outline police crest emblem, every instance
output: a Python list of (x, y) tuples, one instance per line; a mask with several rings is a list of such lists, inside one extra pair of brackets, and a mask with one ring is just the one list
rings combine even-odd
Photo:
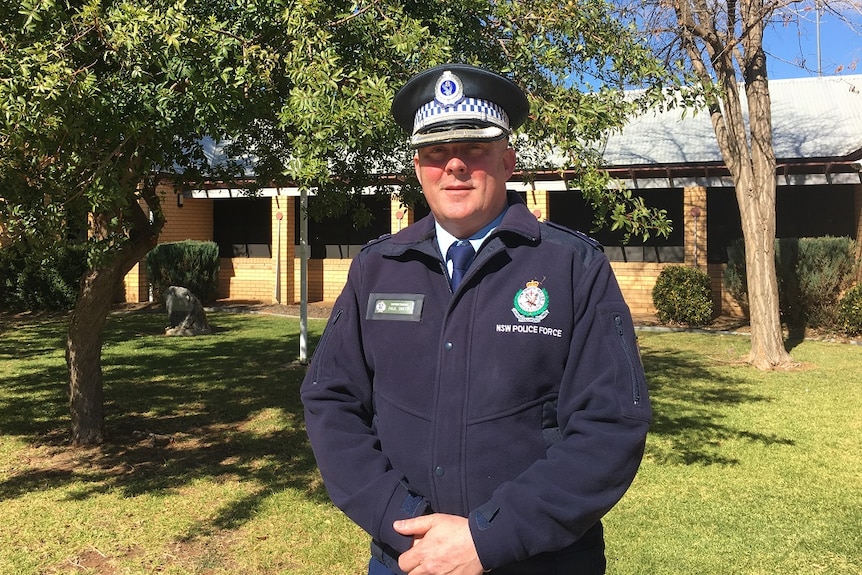
[(438, 79), (435, 86), (435, 97), (438, 102), (444, 106), (453, 105), (457, 103), (464, 98), (464, 90), (462, 81), (458, 76), (446, 70)]
[(514, 297), (514, 306), (511, 310), (519, 322), (537, 323), (543, 320), (549, 313), (549, 296), (547, 290), (542, 287), (540, 281), (532, 280), (526, 283), (525, 287), (519, 290)]

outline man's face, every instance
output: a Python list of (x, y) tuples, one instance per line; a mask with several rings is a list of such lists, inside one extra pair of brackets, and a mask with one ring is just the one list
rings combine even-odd
[(430, 145), (417, 150), (414, 160), (416, 174), (432, 213), (439, 224), (450, 233), (459, 238), (467, 238), (497, 217), (506, 206), (506, 183), (513, 173), (515, 162), (515, 153), (505, 140), (491, 142), (464, 142)]

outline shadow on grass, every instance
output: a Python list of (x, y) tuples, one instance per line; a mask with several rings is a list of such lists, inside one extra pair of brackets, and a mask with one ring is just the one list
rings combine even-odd
[(211, 524), (198, 526), (202, 532), (235, 527), (250, 519), (271, 494), (287, 489), (297, 490), (313, 501), (328, 502), (304, 429), (299, 386), (306, 369), (294, 363), (299, 347), (297, 321), (284, 318), (262, 318), (249, 322), (249, 316), (225, 314), (210, 318), (215, 334), (192, 338), (163, 337), (165, 318), (158, 314), (139, 313), (110, 317), (104, 336), (103, 359), (107, 441), (97, 448), (72, 448), (67, 445), (66, 371), (63, 350), (53, 347), (59, 333), (65, 333), (65, 319), (59, 318), (1, 331), (0, 358), (23, 358), (15, 350), (23, 343), (41, 351), (24, 352), (25, 362), (0, 384), (0, 434), (18, 437), (28, 444), (21, 460), (0, 484), (0, 501), (45, 488), (66, 488), (69, 499), (85, 499), (102, 492), (119, 491), (128, 496), (178, 489), (203, 479), (248, 482), (253, 493), (226, 505)]
[[(15, 436), (39, 436), (56, 427), (58, 419), (68, 415), (67, 400), (68, 376), (65, 360), (65, 340), (68, 314), (26, 314), (16, 315), (0, 313), (0, 433)], [(17, 362), (14, 370), (9, 368), (7, 362)]]
[(785, 349), (788, 353), (805, 341), (807, 332), (806, 326), (804, 325), (790, 326), (788, 329), (788, 334), (784, 342)]
[(7, 359), (25, 360), (31, 358), (37, 358), (44, 354), (64, 349), (66, 338), (66, 326), (70, 313), (28, 313), (16, 314), (0, 312), (0, 361)]
[[(253, 517), (271, 494), (287, 489), (297, 490), (312, 501), (328, 502), (305, 434), (298, 387), (306, 369), (293, 363), (299, 346), (296, 320), (231, 314), (211, 315), (214, 335), (191, 338), (163, 337), (165, 318), (162, 314), (138, 313), (110, 317), (105, 333), (103, 351), (107, 442), (98, 448), (72, 449), (65, 444), (68, 415), (64, 350), (65, 318), (32, 321), (0, 330), (0, 359), (26, 359), (0, 385), (0, 434), (17, 437), (29, 444), (21, 461), (0, 484), (0, 500), (14, 498), (33, 490), (66, 487), (69, 499), (83, 499), (114, 490), (130, 496), (180, 489), (202, 479), (248, 482), (251, 493), (223, 506), (214, 520), (194, 526), (187, 538), (239, 526)], [(750, 382), (692, 352), (652, 346), (643, 354), (655, 413), (646, 455), (659, 463), (691, 465), (733, 465), (738, 462), (721, 450), (722, 441), (742, 440), (773, 444), (793, 444), (789, 439), (730, 425), (723, 414), (735, 405), (769, 400)]]
[(647, 445), (646, 456), (661, 464), (704, 465), (735, 465), (740, 462), (722, 451), (722, 443), (732, 440), (743, 440), (770, 445), (794, 445), (791, 439), (746, 428), (736, 427), (726, 422), (724, 414), (731, 407), (745, 403), (770, 401), (769, 397), (758, 392), (754, 384), (741, 377), (735, 377), (729, 368), (710, 367), (710, 361), (695, 353), (674, 349), (651, 349), (643, 357), (654, 414)]

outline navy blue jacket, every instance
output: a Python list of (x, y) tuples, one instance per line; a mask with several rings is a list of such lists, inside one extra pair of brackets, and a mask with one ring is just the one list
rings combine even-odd
[(467, 517), (483, 567), (513, 573), (533, 573), (539, 557), (551, 557), (589, 538), (592, 545), (602, 545), (600, 518), (624, 495), (640, 464), (651, 411), (631, 317), (610, 266), (599, 246), (579, 233), (536, 220), (516, 194), (509, 194), (510, 206), (502, 222), (483, 245), (456, 293), (450, 291), (431, 216), (364, 247), (352, 262), (348, 279), (316, 350), (301, 389), (309, 438), (332, 501), (375, 539), (375, 547), (395, 557), (412, 543), (392, 529), (392, 521), (437, 511)]

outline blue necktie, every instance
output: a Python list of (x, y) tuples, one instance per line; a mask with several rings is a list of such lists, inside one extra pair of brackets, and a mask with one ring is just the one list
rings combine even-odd
[(475, 255), (475, 252), (470, 241), (459, 240), (451, 245), (447, 252), (447, 259), (452, 261), (453, 267), (450, 284), (453, 292), (456, 290)]

